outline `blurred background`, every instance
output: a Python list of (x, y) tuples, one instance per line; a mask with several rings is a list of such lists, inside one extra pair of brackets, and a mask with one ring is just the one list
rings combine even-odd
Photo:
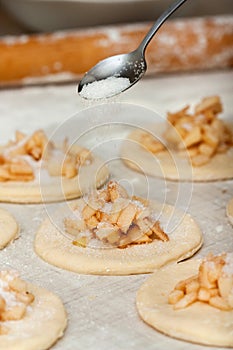
[[(174, 0), (0, 0), (0, 88), (16, 84), (28, 84), (76, 81), (87, 71), (99, 61), (109, 56), (132, 51), (137, 47), (151, 25)], [(215, 69), (233, 68), (233, 0), (188, 0), (170, 17), (178, 19), (174, 21), (169, 19), (149, 46), (146, 53), (148, 66), (147, 76), (162, 73)]]
[[(0, 35), (15, 34), (37, 32), (43, 32), (66, 29), (120, 23), (129, 23), (142, 21), (155, 20), (168, 5), (172, 3), (172, 0), (0, 0)], [(188, 6), (182, 6), (173, 16), (175, 17), (216, 15), (233, 13), (233, 0), (187, 0)]]

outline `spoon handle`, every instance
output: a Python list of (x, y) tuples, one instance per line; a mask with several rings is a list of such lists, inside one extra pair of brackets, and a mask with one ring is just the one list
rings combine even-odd
[(160, 16), (152, 27), (142, 41), (138, 48), (144, 54), (146, 48), (149, 43), (153, 37), (154, 35), (159, 29), (169, 16), (179, 8), (183, 3), (187, 1), (188, 0), (177, 0), (172, 4), (171, 4), (165, 12)]

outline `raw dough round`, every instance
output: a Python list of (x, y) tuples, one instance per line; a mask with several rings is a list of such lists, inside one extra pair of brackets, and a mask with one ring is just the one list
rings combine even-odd
[[(72, 238), (68, 237), (63, 231), (54, 225), (49, 218), (44, 221), (40, 227), (35, 237), (34, 248), (37, 254), (47, 262), (58, 267), (79, 273), (105, 275), (123, 275), (145, 273), (149, 273), (166, 264), (173, 261), (178, 261), (190, 257), (201, 247), (203, 240), (202, 234), (198, 226), (191, 216), (180, 212), (171, 206), (160, 204), (156, 202), (151, 202), (156, 212), (160, 214), (159, 219), (163, 228), (170, 238), (167, 242), (156, 240), (149, 244), (135, 245), (122, 249), (114, 248), (106, 249), (74, 246), (72, 243)], [(57, 217), (60, 218), (64, 216), (62, 210), (57, 212)], [(168, 232), (165, 225), (169, 224), (172, 229)], [(82, 199), (78, 199), (79, 202), (81, 206)]]
[[(138, 129), (131, 133), (123, 144), (121, 151), (121, 156), (127, 166), (137, 171), (140, 171), (152, 176), (178, 181), (194, 181), (199, 182), (224, 180), (233, 178), (233, 146), (225, 153), (220, 153), (215, 155), (208, 164), (198, 167), (192, 167), (192, 166), (187, 156), (179, 156), (177, 152), (174, 151), (170, 153), (169, 150), (163, 151), (156, 154), (152, 154), (145, 149), (138, 143), (133, 140), (137, 140), (142, 131)], [(166, 123), (163, 125), (159, 124), (153, 125), (146, 129), (150, 131), (156, 136), (163, 140), (163, 133), (166, 127)], [(233, 126), (232, 124), (229, 126), (233, 132)]]
[(227, 215), (229, 219), (233, 226), (233, 198), (232, 198), (227, 205)]
[(22, 320), (16, 321), (7, 321), (2, 324), (8, 328), (8, 334), (4, 335), (0, 335), (0, 349), (15, 350), (44, 350), (49, 348), (62, 336), (67, 323), (67, 316), (63, 304), (59, 298), (51, 292), (28, 283), (27, 288), (29, 292), (33, 293), (35, 299), (32, 305), (28, 307), (27, 314)]
[(194, 275), (197, 274), (200, 261), (195, 259), (177, 264), (171, 264), (157, 271), (142, 285), (137, 294), (136, 303), (137, 308), (140, 315), (144, 321), (157, 330), (172, 337), (185, 340), (196, 343), (217, 346), (222, 346), (233, 347), (233, 311), (222, 311), (204, 303), (195, 303), (184, 309), (174, 310), (172, 305), (168, 304), (168, 296), (178, 282)]
[(20, 203), (30, 203), (53, 202), (80, 197), (91, 187), (96, 186), (97, 188), (103, 185), (109, 177), (109, 173), (107, 167), (103, 165), (103, 160), (93, 155), (93, 160), (91, 164), (81, 167), (79, 174), (75, 177), (70, 179), (62, 177), (49, 176), (47, 170), (42, 170), (35, 180), (36, 181), (22, 182), (13, 181), (9, 182), (0, 182), (0, 201)]
[(0, 209), (0, 249), (4, 248), (5, 246), (16, 238), (18, 233), (18, 226), (15, 220), (11, 214), (7, 211), (3, 209)]

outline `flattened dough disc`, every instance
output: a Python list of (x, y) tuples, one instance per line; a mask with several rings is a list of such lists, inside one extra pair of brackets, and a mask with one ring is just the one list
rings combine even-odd
[[(47, 262), (61, 268), (79, 273), (105, 275), (123, 275), (145, 273), (149, 273), (166, 264), (173, 261), (178, 261), (191, 256), (201, 247), (203, 240), (202, 234), (196, 222), (188, 215), (177, 211), (177, 217), (174, 213), (174, 207), (166, 205), (164, 206), (155, 202), (151, 202), (156, 212), (161, 214), (159, 219), (166, 232), (165, 225), (173, 217), (174, 224), (181, 216), (181, 220), (169, 235), (169, 241), (167, 242), (156, 240), (149, 244), (135, 245), (122, 249), (115, 248), (107, 249), (96, 249), (88, 247), (84, 248), (73, 245), (71, 240), (48, 219), (43, 222), (36, 235), (34, 245), (35, 252), (43, 259)], [(57, 216), (62, 217), (62, 212)], [(77, 200), (81, 203), (82, 199)]]
[(157, 271), (142, 285), (137, 294), (136, 300), (136, 304), (139, 314), (144, 321), (157, 330), (172, 337), (196, 343), (207, 345), (233, 347), (233, 311), (222, 311), (206, 304), (202, 303), (195, 303), (184, 309), (178, 310), (174, 310), (172, 305), (168, 304), (168, 294), (173, 290), (175, 285), (180, 281), (197, 274), (200, 262), (199, 260), (195, 259), (176, 264), (171, 264)]

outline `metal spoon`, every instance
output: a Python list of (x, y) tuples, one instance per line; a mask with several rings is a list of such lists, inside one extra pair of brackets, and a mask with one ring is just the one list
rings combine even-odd
[[(111, 97), (120, 93), (126, 90), (136, 83), (145, 73), (147, 68), (145, 57), (145, 51), (149, 43), (155, 34), (170, 15), (180, 7), (186, 0), (176, 0), (157, 20), (144, 38), (141, 43), (137, 49), (127, 54), (122, 54), (113, 56), (105, 59), (96, 64), (93, 68), (86, 73), (83, 78), (80, 82), (78, 88), (78, 93), (80, 93), (85, 85), (90, 84), (97, 81), (104, 80), (110, 77), (114, 77), (118, 78), (120, 77), (129, 79), (127, 86), (120, 91), (117, 91), (109, 95), (105, 96), (106, 98)], [(81, 94), (82, 97), (89, 99), (91, 97)], [(98, 97), (94, 97), (94, 99), (98, 99)]]

